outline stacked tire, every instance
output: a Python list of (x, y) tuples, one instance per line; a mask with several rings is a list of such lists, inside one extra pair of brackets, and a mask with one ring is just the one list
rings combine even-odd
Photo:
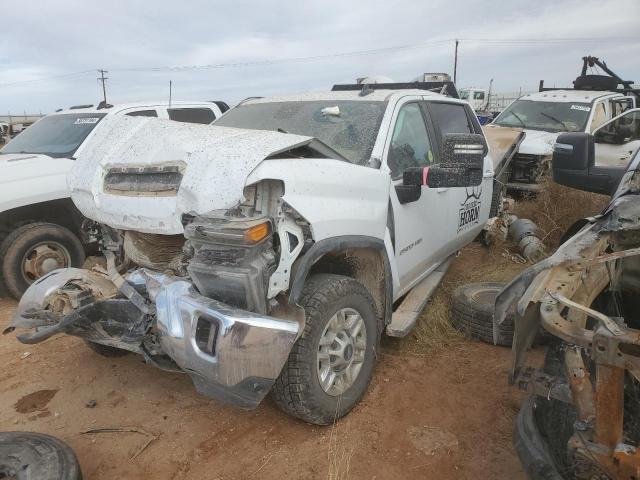
[[(453, 295), (451, 317), (453, 326), (470, 337), (493, 345), (493, 320), (495, 299), (506, 284), (491, 282), (483, 282), (463, 285), (455, 290)], [(506, 346), (512, 346), (514, 331), (514, 311), (510, 308), (504, 321), (498, 328), (497, 345)]]

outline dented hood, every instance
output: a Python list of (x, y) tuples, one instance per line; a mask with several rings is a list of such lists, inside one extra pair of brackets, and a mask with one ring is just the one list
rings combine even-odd
[(178, 234), (183, 232), (181, 218), (183, 214), (201, 214), (217, 209), (231, 208), (240, 202), (247, 177), (256, 166), (269, 156), (314, 142), (314, 138), (274, 132), (181, 123), (153, 118), (113, 116), (102, 121), (88, 144), (84, 147), (68, 177), (68, 182), (73, 201), (85, 216), (115, 228), (151, 233)]

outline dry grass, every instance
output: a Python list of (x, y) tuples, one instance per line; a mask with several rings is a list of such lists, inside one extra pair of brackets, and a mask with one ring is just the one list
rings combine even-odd
[[(429, 303), (412, 334), (407, 338), (400, 340), (385, 340), (384, 347), (392, 350), (399, 349), (413, 353), (430, 354), (461, 345), (466, 337), (451, 326), (450, 319), (451, 296), (457, 287), (468, 283), (481, 282), (507, 282), (528, 266), (516, 263), (507, 257), (509, 253), (517, 253), (515, 245), (507, 241), (496, 241), (488, 248), (475, 242), (464, 249), (454, 261), (442, 284)], [(522, 218), (529, 218), (537, 224), (550, 253), (554, 251), (562, 235), (576, 220), (599, 213), (608, 204), (608, 197), (567, 188), (556, 184), (549, 180), (543, 187), (543, 192), (536, 197), (523, 199), (517, 203), (513, 213)]]
[(354, 433), (348, 421), (342, 422), (339, 425), (336, 418), (331, 428), (328, 441), (328, 467), (327, 480), (347, 480), (349, 477), (349, 472), (352, 458), (354, 454), (357, 441), (354, 437)]
[(609, 202), (608, 196), (585, 192), (559, 185), (548, 179), (543, 186), (543, 191), (535, 197), (525, 198), (517, 203), (513, 213), (521, 218), (528, 218), (534, 221), (540, 229), (544, 243), (553, 250), (557, 247), (560, 239), (564, 233), (576, 220), (600, 213)]

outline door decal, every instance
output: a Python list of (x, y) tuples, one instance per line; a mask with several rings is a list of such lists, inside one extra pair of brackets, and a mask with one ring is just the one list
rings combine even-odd
[(462, 203), (458, 213), (458, 227), (457, 231), (458, 233), (474, 225), (479, 223), (481, 203), (482, 186), (477, 187), (465, 187), (466, 195), (466, 200)]

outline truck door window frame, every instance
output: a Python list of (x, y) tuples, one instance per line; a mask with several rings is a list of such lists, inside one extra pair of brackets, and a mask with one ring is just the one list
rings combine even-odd
[(417, 106), (422, 118), (425, 128), (427, 136), (427, 140), (432, 154), (432, 161), (423, 165), (416, 165), (419, 166), (430, 166), (438, 163), (439, 155), (439, 149), (438, 142), (434, 141), (436, 138), (435, 133), (432, 127), (430, 119), (426, 113), (424, 108), (423, 101), (418, 98), (416, 98), (401, 104), (399, 107), (398, 113), (394, 118), (390, 130), (389, 142), (386, 149), (385, 162), (388, 169), (392, 181), (397, 181), (402, 179), (402, 171), (394, 173), (389, 162), (391, 151), (391, 145), (398, 121), (399, 115), (403, 108), (414, 104)]
[(468, 104), (453, 102), (442, 101), (438, 100), (439, 101), (424, 101), (424, 105), (426, 113), (430, 118), (430, 122), (433, 126), (437, 139), (438, 150), (440, 150), (444, 134), (441, 130), (434, 111), (433, 112), (432, 104), (443, 104), (455, 106), (463, 108), (467, 118), (468, 124), (471, 128), (472, 132), (458, 132), (461, 133), (469, 133), (482, 134), (482, 129), (475, 115)]

